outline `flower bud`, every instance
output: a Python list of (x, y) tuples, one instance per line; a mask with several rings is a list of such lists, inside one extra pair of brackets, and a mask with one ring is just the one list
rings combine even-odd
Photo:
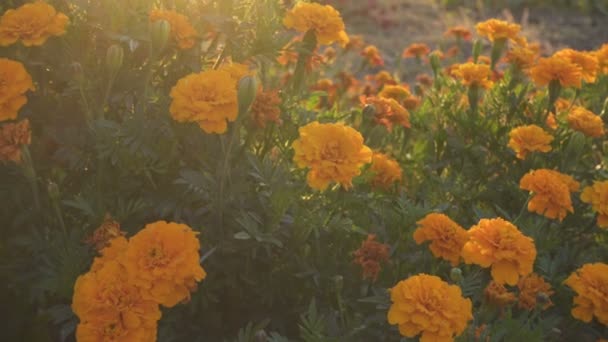
[(435, 77), (438, 77), (441, 67), (440, 56), (436, 53), (431, 53), (430, 56), (430, 63)]
[(245, 114), (249, 109), (252, 104), (255, 100), (258, 86), (256, 78), (253, 76), (245, 76), (238, 82), (238, 99), (239, 115)]
[(151, 38), (152, 50), (155, 53), (162, 51), (165, 47), (168, 41), (170, 34), (171, 30), (171, 26), (169, 22), (165, 20), (160, 20), (153, 22), (150, 26), (150, 34)]
[(451, 280), (457, 283), (461, 282), (463, 279), (463, 277), (462, 272), (460, 268), (455, 267), (451, 269), (450, 276)]
[(47, 189), (50, 199), (54, 202), (58, 201), (60, 197), (60, 194), (58, 186), (55, 182), (51, 181), (49, 181), (47, 185)]
[(334, 284), (337, 292), (341, 292), (341, 291), (343, 288), (344, 281), (343, 276), (339, 275), (337, 275), (333, 277)]
[(538, 292), (536, 296), (536, 298), (537, 304), (541, 307), (550, 302), (549, 296), (544, 292)]
[(124, 52), (123, 48), (119, 45), (114, 44), (109, 47), (106, 53), (106, 66), (110, 74), (113, 75), (117, 73), (123, 64)]
[(376, 109), (374, 105), (368, 104), (363, 109), (362, 114), (364, 118), (367, 118), (375, 116), (376, 112)]
[(482, 48), (482, 44), (481, 40), (476, 40), (473, 46), (472, 55), (474, 64), (475, 63), (477, 63), (477, 61), (481, 53)]

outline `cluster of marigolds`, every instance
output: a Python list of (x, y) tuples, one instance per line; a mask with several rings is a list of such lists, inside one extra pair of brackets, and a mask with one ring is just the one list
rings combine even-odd
[[(149, 225), (127, 240), (115, 225), (105, 230), (112, 239), (101, 238), (97, 241), (101, 256), (95, 259), (90, 271), (76, 281), (72, 308), (81, 320), (76, 333), (79, 340), (151, 341), (156, 339), (156, 325), (161, 316), (159, 306), (170, 307), (189, 298), (190, 293), (206, 275), (199, 262), (199, 239), (187, 225), (160, 221)], [(564, 88), (578, 88), (608, 74), (608, 43), (596, 51), (587, 52), (565, 49), (545, 58), (540, 57), (539, 46), (528, 42), (516, 24), (492, 19), (476, 25), (477, 33), (492, 43), (492, 57), (476, 56), (469, 62), (450, 66), (444, 72), (462, 84), (469, 92), (462, 104), (474, 108), (483, 91), (491, 88), (503, 77), (496, 65), (507, 62), (516, 77), (529, 77), (540, 90), (547, 86), (551, 100), (544, 128), (536, 125), (519, 126), (510, 132), (508, 145), (519, 159), (526, 159), (531, 153), (549, 153), (558, 123), (566, 121), (571, 129), (593, 138), (603, 137), (605, 133), (602, 118), (581, 106), (559, 97)], [(517, 302), (520, 307), (528, 310), (550, 307), (553, 291), (550, 284), (532, 270), (537, 252), (533, 239), (521, 233), (516, 225), (501, 218), (483, 219), (467, 230), (443, 214), (431, 213), (419, 221), (413, 238), (417, 244), (428, 242), (431, 253), (456, 267), (462, 262), (490, 269), (492, 280), (484, 292), (488, 300), (502, 305)], [(315, 121), (299, 128), (299, 138), (293, 142), (294, 161), (298, 168), (308, 168), (307, 184), (322, 192), (337, 183), (345, 189), (353, 188), (353, 179), (361, 174), (363, 167), (369, 163), (373, 188), (389, 191), (402, 181), (402, 169), (388, 154), (370, 150), (358, 130), (341, 123), (322, 123)], [(463, 332), (473, 317), (471, 300), (463, 297), (460, 288), (432, 275), (418, 274), (401, 281), (390, 290), (392, 305), (388, 313), (388, 323), (397, 325), (401, 334), (408, 337), (421, 336), (421, 341), (450, 341)], [(254, 75), (247, 65), (232, 63), (184, 77), (171, 89), (170, 113), (175, 121), (196, 123), (206, 134), (223, 134), (239, 114), (238, 92), (239, 79)], [(340, 13), (330, 6), (299, 2), (284, 16), (284, 26), (302, 33), (282, 51), (279, 62), (287, 65), (296, 62), (300, 56), (289, 48), (302, 42), (304, 33), (314, 34), (316, 45), (303, 66), (309, 69), (334, 59), (337, 51), (329, 45), (337, 43), (345, 49), (358, 50), (370, 66), (382, 66), (384, 62), (379, 50), (371, 45), (365, 47), (361, 37), (348, 37)], [(34, 81), (20, 62), (2, 58), (0, 62), (0, 121), (11, 121), (0, 126), (0, 160), (27, 164), (27, 150), (31, 137), (28, 121), (13, 122), (27, 101), (26, 92), (35, 90)], [(384, 71), (370, 77), (365, 85), (346, 72), (339, 75), (342, 94), (360, 100), (377, 124), (390, 130), (395, 126), (410, 127), (410, 112), (420, 105), (421, 99), (411, 93), (406, 85), (398, 84), (389, 72)], [(0, 20), (0, 46), (19, 43), (26, 47), (43, 45), (48, 38), (65, 34), (68, 17), (44, 2), (35, 2), (5, 12)], [(573, 209), (571, 196), (580, 190), (580, 183), (572, 177), (553, 169), (534, 169), (520, 179), (520, 188), (531, 193), (527, 210), (561, 222)], [(588, 323), (594, 319), (608, 326), (608, 264), (598, 262), (584, 265), (564, 281), (576, 292), (572, 316)], [(167, 10), (153, 9), (148, 17), (151, 22), (165, 20), (171, 27), (171, 38), (178, 49), (191, 49), (201, 37), (185, 15)], [(276, 89), (265, 90), (260, 88), (250, 110), (253, 123), (263, 128), (268, 123), (281, 124), (280, 98)], [(375, 281), (380, 271), (380, 263), (388, 261), (389, 247), (369, 237), (355, 254), (355, 262), (363, 267), (365, 277)], [(579, 197), (597, 213), (597, 226), (608, 229), (608, 181), (596, 181), (583, 189)], [(458, 51), (433, 52), (424, 44), (413, 44), (404, 50), (402, 57), (427, 60), (436, 70), (441, 59)], [(327, 97), (319, 106), (332, 106), (338, 85), (325, 78), (311, 88), (326, 91)], [(466, 27), (454, 27), (445, 34), (460, 40), (472, 40), (472, 34)], [(431, 76), (421, 75), (418, 80), (421, 85), (433, 84)], [(321, 56), (316, 49), (328, 45)], [(513, 293), (506, 286), (517, 287)]]

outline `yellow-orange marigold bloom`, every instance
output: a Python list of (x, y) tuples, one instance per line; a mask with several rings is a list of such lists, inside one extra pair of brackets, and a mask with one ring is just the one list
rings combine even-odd
[(17, 163), (21, 163), (21, 150), (22, 146), (31, 144), (31, 132), (28, 118), (17, 123), (8, 123), (0, 126), (0, 160), (5, 162), (10, 161)]
[(171, 31), (170, 33), (172, 38), (180, 49), (189, 49), (193, 47), (198, 37), (198, 34), (196, 30), (190, 22), (188, 17), (173, 10), (165, 10), (153, 9), (149, 15), (149, 20), (153, 22), (161, 20), (165, 20), (171, 25)]
[(540, 54), (540, 46), (538, 43), (534, 44), (529, 44), (526, 42), (522, 45), (518, 44), (514, 46), (507, 52), (506, 56), (506, 60), (510, 63), (518, 67), (523, 70), (527, 70), (528, 69), (535, 64)]
[(598, 50), (594, 51), (594, 54), (598, 60), (598, 69), (600, 73), (604, 74), (608, 74), (608, 42), (607, 44), (603, 44)]
[(586, 203), (591, 204), (594, 211), (598, 213), (597, 221), (597, 225), (601, 228), (608, 228), (608, 181), (596, 181), (590, 186), (584, 188), (581, 194), (581, 200)]
[(592, 53), (574, 50), (572, 49), (564, 49), (555, 53), (554, 56), (567, 59), (568, 60), (581, 68), (582, 76), (583, 80), (589, 83), (595, 82), (598, 73), (599, 65), (598, 58)]
[(460, 64), (456, 66), (452, 71), (452, 74), (460, 79), (462, 84), (469, 87), (476, 86), (488, 89), (492, 87), (493, 83), (490, 78), (491, 78), (492, 74), (491, 70), (489, 66), (485, 64), (477, 64), (469, 62), (468, 63)]
[(384, 189), (388, 189), (396, 182), (401, 182), (402, 178), (402, 169), (397, 161), (382, 153), (374, 152), (372, 158), (371, 171), (374, 175), (371, 181), (372, 186)]
[(420, 84), (426, 87), (429, 87), (433, 85), (434, 81), (433, 77), (427, 74), (423, 73), (416, 76), (416, 81)]
[(476, 25), (476, 29), (479, 35), (488, 38), (491, 42), (497, 41), (504, 40), (508, 39), (513, 40), (517, 39), (521, 29), (520, 25), (496, 19), (490, 19), (486, 21), (481, 22)]
[(463, 26), (455, 26), (450, 28), (443, 34), (446, 36), (453, 36), (462, 39), (466, 41), (470, 41), (472, 37), (472, 35), (471, 31), (467, 28)]
[(377, 47), (373, 45), (368, 45), (361, 51), (361, 55), (365, 58), (370, 65), (375, 66), (380, 66), (384, 65), (384, 61)]
[(375, 106), (375, 117), (374, 119), (377, 123), (385, 126), (390, 133), (394, 124), (400, 125), (406, 128), (410, 128), (409, 112), (395, 100), (391, 98), (373, 97), (368, 97), (365, 101), (366, 104)]
[(339, 12), (330, 5), (323, 5), (316, 3), (312, 3), (298, 2), (291, 10), (287, 12), (282, 23), (288, 28), (292, 28), (303, 33), (313, 29), (318, 44), (327, 45), (338, 42), (343, 46), (348, 43), (349, 39), (345, 31), (345, 26)]
[(556, 219), (563, 220), (568, 212), (572, 213), (574, 212), (570, 195), (570, 192), (578, 191), (579, 183), (569, 176), (553, 170), (545, 169), (539, 169), (531, 171), (522, 177), (520, 181), (520, 188), (532, 192), (533, 196), (528, 203), (528, 210), (544, 216), (551, 219)]
[(4, 58), (0, 58), (0, 121), (17, 119), (18, 112), (27, 102), (27, 98), (24, 94), (29, 90), (34, 90), (34, 86), (31, 77), (24, 67), (22, 63)]
[(80, 318), (80, 323), (77, 328), (76, 335), (78, 341), (116, 341), (124, 342), (139, 341), (143, 342), (156, 340), (157, 322), (162, 315), (156, 302), (143, 296), (139, 288), (129, 281), (125, 268), (117, 260), (106, 262), (103, 267), (96, 271), (87, 273), (79, 277), (75, 283), (72, 307), (74, 313)]
[(516, 298), (515, 294), (507, 290), (503, 284), (499, 284), (495, 281), (491, 281), (484, 290), (484, 297), (487, 302), (491, 304), (499, 307), (503, 307), (511, 304), (515, 302)]
[(558, 127), (557, 121), (554, 113), (550, 112), (547, 116), (545, 121), (545, 125), (549, 128), (553, 130), (556, 130)]
[(390, 290), (392, 304), (387, 315), (389, 324), (398, 326), (401, 335), (411, 338), (420, 334), (420, 342), (443, 341), (453, 341), (455, 336), (462, 334), (468, 325), (468, 321), (473, 320), (471, 300), (463, 297), (461, 290), (458, 286), (448, 284), (435, 275), (419, 274), (401, 281)]
[(431, 50), (430, 49), (426, 44), (422, 43), (414, 43), (405, 48), (402, 54), (403, 59), (404, 58), (420, 58), (429, 54)]
[(200, 256), (199, 252), (200, 244), (195, 232), (188, 225), (162, 221), (158, 221), (147, 225), (129, 240), (129, 245), (124, 256), (124, 263), (130, 280), (140, 288), (145, 298), (149, 298), (167, 307), (171, 307), (182, 301), (190, 298), (190, 291), (196, 287), (196, 283), (204, 279), (207, 275), (199, 263)]
[(107, 263), (111, 261), (121, 261), (124, 254), (128, 247), (128, 241), (123, 235), (115, 237), (107, 242), (104, 248), (99, 251), (100, 256), (94, 258), (93, 262), (90, 269), (92, 273), (102, 268)]
[(520, 276), (524, 276), (531, 273), (536, 256), (536, 250), (533, 239), (522, 234), (515, 225), (501, 218), (494, 219), (481, 219), (478, 224), (467, 231), (469, 239), (465, 244), (462, 251), (462, 257), (467, 264), (473, 263), (485, 268), (490, 267), (493, 280), (499, 284), (505, 284), (513, 285), (517, 284)]
[(331, 182), (336, 182), (346, 189), (352, 188), (352, 179), (361, 173), (360, 167), (371, 162), (372, 152), (370, 148), (364, 145), (362, 135), (354, 129), (339, 123), (329, 123), (323, 124), (316, 121), (299, 128), (299, 138), (293, 142), (292, 146), (295, 152), (294, 160), (299, 168), (308, 168), (307, 181), (312, 188), (323, 191), (328, 187)]
[(536, 64), (529, 69), (530, 76), (537, 86), (545, 86), (554, 81), (558, 82), (563, 87), (571, 87), (580, 88), (582, 83), (582, 68), (576, 64), (565, 58), (557, 56), (553, 56), (548, 58), (540, 58)]
[(597, 115), (583, 107), (576, 106), (572, 108), (567, 117), (568, 125), (574, 130), (581, 132), (586, 135), (592, 137), (596, 138), (601, 137), (605, 134), (604, 127), (604, 123), (601, 117)]
[(264, 91), (260, 88), (252, 105), (250, 111), (253, 121), (257, 127), (264, 128), (267, 122), (273, 122), (279, 126), (282, 122), (280, 118), (281, 111), (280, 109), (281, 99), (278, 94), (278, 90), (270, 90)]
[(461, 251), (468, 238), (467, 232), (462, 227), (445, 215), (440, 213), (432, 213), (427, 215), (422, 219), (417, 222), (418, 227), (414, 232), (413, 237), (416, 243), (420, 244), (426, 241), (431, 241), (429, 247), (434, 256), (440, 258), (450, 261), (451, 265), (455, 266), (459, 264), (461, 255)]
[(521, 278), (518, 283), (517, 286), (519, 290), (518, 307), (528, 310), (534, 310), (537, 304), (537, 299), (540, 294), (546, 296), (547, 300), (542, 306), (543, 311), (552, 305), (553, 305), (549, 297), (554, 294), (551, 285), (538, 275), (534, 273)]
[(608, 265), (604, 263), (593, 263), (584, 265), (568, 277), (564, 283), (575, 291), (577, 295), (574, 299), (574, 307), (571, 312), (573, 317), (580, 320), (589, 323), (594, 317), (602, 324), (608, 326)]
[(528, 153), (536, 151), (543, 152), (548, 152), (552, 149), (550, 144), (555, 138), (540, 127), (536, 125), (528, 125), (514, 128), (509, 134), (510, 139), (507, 145), (516, 152), (517, 158), (524, 160)]
[(389, 253), (389, 246), (376, 241), (376, 235), (372, 234), (369, 234), (366, 240), (362, 242), (361, 247), (354, 252), (354, 262), (362, 267), (363, 271), (363, 279), (370, 279), (375, 282), (381, 269), (381, 263), (388, 261)]
[(172, 99), (170, 110), (173, 119), (179, 122), (194, 122), (198, 124), (202, 130), (208, 133), (224, 133), (227, 129), (227, 121), (232, 122), (236, 120), (238, 114), (237, 95), (237, 81), (233, 75), (227, 70), (221, 68), (217, 70), (209, 70), (196, 74), (192, 74), (180, 79), (172, 89), (170, 95)]
[(39, 46), (45, 43), (48, 38), (52, 36), (59, 36), (65, 34), (69, 18), (64, 14), (56, 11), (54, 7), (42, 1), (26, 4), (16, 9), (10, 9), (5, 12), (0, 19), (0, 46), (8, 46), (20, 40), (24, 46)]
[(391, 98), (401, 103), (411, 95), (411, 94), (407, 87), (400, 85), (385, 85), (382, 89), (378, 94), (379, 97), (386, 98)]
[(396, 83), (395, 79), (394, 78), (389, 72), (385, 70), (380, 70), (377, 74), (373, 75), (373, 79), (379, 86), (386, 85), (395, 85)]

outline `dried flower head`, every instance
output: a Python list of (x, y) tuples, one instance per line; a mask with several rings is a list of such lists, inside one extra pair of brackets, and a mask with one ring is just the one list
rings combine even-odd
[(11, 161), (20, 164), (22, 160), (21, 151), (22, 147), (31, 144), (31, 132), (28, 118), (16, 123), (8, 123), (0, 126), (0, 161), (6, 162)]
[(374, 283), (377, 279), (381, 268), (381, 263), (387, 262), (389, 257), (389, 246), (376, 241), (376, 235), (372, 234), (369, 234), (366, 240), (362, 242), (361, 247), (354, 252), (354, 263), (359, 264), (363, 270), (363, 279), (371, 279)]
[(101, 251), (109, 245), (110, 241), (118, 237), (126, 236), (126, 233), (120, 229), (120, 224), (111, 217), (111, 215), (106, 213), (106, 214), (102, 223), (85, 241), (88, 244), (92, 245), (97, 251)]

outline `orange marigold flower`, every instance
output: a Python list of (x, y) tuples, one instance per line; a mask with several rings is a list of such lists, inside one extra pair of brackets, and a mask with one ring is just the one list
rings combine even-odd
[(339, 12), (330, 5), (322, 5), (315, 3), (298, 2), (291, 10), (286, 13), (283, 23), (287, 28), (292, 28), (300, 32), (304, 33), (310, 30), (314, 32), (318, 44), (327, 45), (337, 41), (343, 46), (347, 44), (349, 40), (348, 36), (345, 31), (345, 26)]
[(562, 57), (557, 56), (553, 56), (548, 58), (540, 58), (536, 65), (532, 66), (529, 71), (530, 76), (537, 86), (545, 86), (553, 81), (558, 82), (561, 86), (566, 87), (572, 86), (580, 89), (582, 81), (582, 68), (579, 66)]
[(599, 48), (599, 49), (593, 52), (594, 54), (598, 60), (598, 69), (600, 73), (604, 74), (608, 74), (608, 43), (603, 45)]
[(421, 103), (421, 99), (418, 97), (414, 96), (410, 96), (407, 98), (402, 102), (405, 109), (406, 108), (408, 110), (413, 110), (417, 109), (420, 105)]
[(458, 286), (449, 284), (443, 281), (439, 277), (425, 274), (419, 274), (402, 281), (390, 290), (392, 304), (387, 315), (389, 324), (398, 326), (401, 336), (412, 337), (421, 334), (420, 341), (424, 342), (433, 341), (453, 341), (454, 337), (463, 333), (467, 326), (469, 321), (473, 319), (472, 312), (472, 304), (470, 300), (463, 297), (461, 290)]
[(472, 35), (471, 31), (467, 28), (463, 26), (455, 26), (450, 28), (443, 34), (446, 36), (453, 36), (457, 38), (459, 38), (466, 41), (470, 41), (472, 39)]
[(108, 241), (104, 248), (99, 251), (100, 256), (94, 258), (93, 262), (91, 266), (91, 272), (97, 271), (102, 268), (108, 262), (117, 260), (122, 262), (122, 258), (124, 254), (128, 247), (128, 240), (123, 236), (118, 236)]
[(376, 234), (369, 234), (366, 240), (362, 242), (361, 247), (354, 252), (354, 262), (362, 267), (363, 271), (363, 279), (370, 279), (374, 282), (376, 281), (381, 268), (380, 264), (388, 261), (389, 253), (389, 246), (376, 241)]
[(420, 244), (426, 241), (431, 241), (429, 248), (434, 256), (451, 262), (452, 267), (458, 265), (460, 261), (461, 251), (468, 238), (467, 232), (462, 227), (445, 215), (440, 213), (431, 213), (426, 216), (417, 222), (418, 227), (414, 232), (413, 237), (416, 243)]
[(106, 262), (103, 267), (96, 271), (87, 273), (79, 277), (75, 284), (72, 305), (73, 312), (81, 319), (76, 332), (77, 341), (119, 341), (123, 342), (138, 341), (156, 341), (157, 321), (161, 318), (161, 313), (157, 303), (143, 296), (139, 288), (129, 281), (125, 268), (117, 260)]
[(98, 251), (102, 250), (109, 245), (110, 241), (118, 237), (124, 236), (126, 233), (123, 231), (121, 231), (119, 222), (115, 221), (109, 214), (106, 214), (102, 223), (90, 236), (85, 239), (86, 243), (91, 245)]
[(539, 303), (542, 305), (542, 309), (545, 310), (553, 304), (549, 298), (554, 292), (550, 284), (546, 282), (543, 278), (536, 274), (533, 273), (520, 279), (517, 285), (519, 289), (519, 294), (518, 307), (528, 310), (534, 310), (537, 304), (537, 300), (539, 296), (544, 296), (547, 300), (543, 303)]
[(403, 59), (404, 58), (420, 58), (429, 54), (431, 50), (430, 49), (426, 44), (420, 43), (414, 43), (405, 48), (402, 54)]
[(604, 127), (604, 123), (601, 117), (597, 115), (583, 107), (575, 106), (571, 110), (567, 117), (568, 125), (574, 130), (581, 132), (586, 135), (592, 137), (596, 138), (601, 137), (605, 134)]
[(339, 123), (331, 123), (323, 124), (316, 121), (299, 128), (299, 138), (293, 142), (292, 146), (295, 151), (294, 160), (299, 168), (308, 168), (307, 181), (312, 188), (323, 191), (328, 187), (331, 182), (336, 182), (346, 189), (352, 188), (352, 179), (361, 173), (360, 167), (371, 162), (372, 152), (369, 147), (364, 145), (362, 135), (354, 129)]
[(397, 83), (394, 78), (388, 71), (384, 70), (377, 72), (377, 74), (373, 75), (373, 80), (380, 86), (389, 85), (393, 85), (397, 84)]
[(60, 36), (66, 33), (66, 26), (70, 19), (64, 14), (56, 11), (54, 7), (42, 1), (32, 3), (26, 4), (16, 9), (10, 9), (5, 12), (0, 19), (0, 46), (8, 46), (20, 40), (24, 46), (39, 46), (45, 43), (48, 38), (52, 36)]
[(547, 116), (545, 121), (545, 125), (549, 128), (553, 130), (557, 129), (558, 127), (557, 121), (555, 116), (554, 113), (550, 112)]
[(280, 118), (281, 111), (280, 107), (281, 101), (277, 90), (273, 90), (263, 91), (261, 86), (252, 105), (250, 111), (253, 121), (257, 127), (264, 128), (267, 122), (273, 122), (279, 126), (282, 122)]
[(540, 127), (536, 125), (528, 125), (514, 128), (509, 134), (510, 139), (507, 145), (516, 152), (517, 158), (524, 160), (528, 153), (536, 151), (543, 152), (547, 152), (551, 151), (551, 145), (550, 145), (554, 138), (548, 133)]
[(503, 41), (507, 39), (513, 40), (517, 39), (521, 29), (520, 25), (496, 19), (490, 19), (486, 21), (481, 22), (476, 25), (476, 29), (479, 35), (488, 38), (491, 42), (498, 41)]
[(598, 58), (592, 53), (579, 51), (571, 49), (564, 49), (555, 53), (554, 56), (568, 60), (572, 63), (579, 66), (582, 71), (582, 77), (586, 82), (591, 83), (595, 82), (598, 73), (599, 65)]
[(385, 85), (382, 89), (378, 94), (379, 97), (386, 98), (391, 98), (399, 102), (402, 102), (410, 96), (411, 94), (409, 90), (406, 86), (400, 85)]
[(536, 256), (536, 250), (533, 239), (522, 234), (515, 225), (501, 218), (494, 219), (481, 219), (478, 224), (467, 231), (469, 239), (465, 244), (462, 251), (462, 257), (467, 264), (475, 263), (485, 268), (490, 267), (493, 280), (499, 284), (506, 284), (513, 285), (517, 284), (520, 276), (524, 276), (531, 273)]
[(374, 152), (372, 156), (371, 172), (375, 175), (371, 181), (372, 186), (384, 189), (388, 189), (396, 182), (401, 182), (402, 178), (402, 169), (397, 161), (382, 153)]
[(523, 70), (527, 70), (528, 69), (535, 64), (540, 54), (540, 46), (538, 43), (534, 44), (529, 44), (526, 42), (521, 45), (518, 44), (514, 46), (507, 52), (506, 56), (506, 60), (510, 63), (514, 65)]
[(380, 66), (384, 65), (384, 61), (379, 51), (376, 46), (372, 45), (367, 45), (361, 52), (361, 54), (367, 61), (371, 66)]
[(595, 317), (602, 325), (608, 325), (608, 265), (604, 263), (593, 263), (584, 265), (568, 277), (564, 283), (575, 291), (577, 295), (574, 299), (574, 307), (571, 312), (572, 316), (575, 318), (588, 323)]
[(172, 10), (165, 10), (153, 9), (149, 15), (149, 20), (153, 22), (161, 20), (165, 20), (171, 25), (171, 31), (170, 33), (172, 38), (180, 49), (189, 49), (193, 47), (199, 35), (190, 22), (188, 17)]
[(484, 297), (487, 302), (498, 307), (503, 307), (511, 304), (515, 302), (516, 298), (515, 294), (507, 290), (503, 284), (499, 284), (495, 281), (491, 281), (484, 290)]
[(568, 212), (573, 213), (574, 211), (570, 195), (570, 192), (578, 191), (579, 183), (569, 176), (553, 170), (545, 169), (540, 169), (531, 171), (522, 177), (520, 181), (520, 188), (532, 192), (533, 196), (528, 203), (528, 210), (544, 216), (551, 219), (558, 219), (562, 221)]
[(31, 77), (24, 67), (22, 63), (4, 58), (0, 58), (0, 121), (11, 120), (16, 119), (18, 112), (27, 102), (27, 98), (24, 94), (29, 90), (34, 90), (34, 86)]
[(375, 117), (374, 119), (377, 123), (385, 126), (390, 133), (394, 124), (397, 124), (406, 128), (410, 128), (409, 112), (395, 100), (391, 98), (373, 97), (369, 97), (365, 100), (365, 104), (373, 105), (375, 109)]
[(124, 256), (124, 263), (131, 282), (140, 288), (145, 298), (149, 298), (167, 307), (172, 307), (178, 303), (190, 298), (190, 291), (196, 288), (196, 283), (206, 278), (206, 273), (199, 263), (200, 257), (199, 252), (200, 244), (195, 232), (187, 225), (163, 221), (159, 221), (147, 225), (129, 240), (129, 245)]
[(348, 42), (344, 47), (345, 50), (357, 50), (362, 49), (365, 45), (364, 39), (363, 36), (359, 35), (353, 35), (349, 37), (349, 41)]
[(469, 62), (468, 63), (460, 64), (455, 67), (452, 71), (452, 74), (460, 79), (462, 84), (469, 87), (476, 86), (488, 89), (492, 87), (493, 83), (490, 79), (492, 75), (491, 69), (488, 65), (482, 64), (476, 64)]
[(17, 123), (8, 123), (0, 126), (0, 161), (6, 162), (11, 161), (20, 164), (22, 159), (21, 156), (21, 152), (22, 146), (31, 144), (31, 132), (28, 118)]
[(179, 80), (172, 89), (170, 95), (172, 99), (170, 110), (173, 119), (179, 122), (196, 122), (205, 133), (214, 133), (223, 134), (227, 129), (227, 121), (234, 122), (238, 116), (237, 93), (237, 86), (240, 76), (244, 76), (244, 69), (239, 66), (223, 66), (217, 70), (210, 70), (195, 74), (191, 74)]
[(586, 203), (591, 204), (594, 211), (598, 213), (597, 221), (597, 225), (601, 228), (608, 228), (608, 181), (595, 181), (592, 186), (588, 186), (583, 189), (581, 196), (581, 200)]
[(432, 76), (431, 76), (427, 74), (420, 74), (416, 76), (416, 81), (420, 84), (426, 87), (428, 87), (432, 86), (434, 81)]

